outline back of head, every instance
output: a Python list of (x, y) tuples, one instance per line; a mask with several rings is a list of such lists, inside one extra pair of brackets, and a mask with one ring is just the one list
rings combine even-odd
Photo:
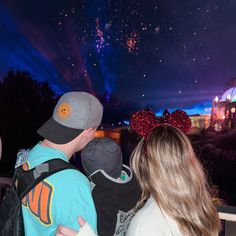
[(54, 109), (52, 117), (45, 123), (39, 128), (37, 132), (46, 139), (53, 143), (58, 144), (65, 144), (71, 141), (75, 138), (81, 133), (85, 130), (89, 128), (97, 128), (101, 123), (103, 112), (103, 106), (96, 97), (86, 92), (68, 92), (61, 96)]
[(81, 155), (83, 168), (88, 176), (92, 175), (95, 171), (99, 170), (103, 170), (104, 171), (109, 175), (114, 178), (118, 178), (121, 174), (122, 168), (122, 154), (120, 146), (114, 141), (112, 139), (108, 138), (95, 138), (85, 146), (85, 147), (82, 151)]
[(206, 187), (206, 182), (203, 170), (199, 162), (196, 157), (190, 142), (186, 135), (176, 128), (168, 125), (162, 125), (155, 128), (148, 136), (146, 140), (142, 139), (132, 154), (131, 164), (135, 174), (138, 179), (143, 192), (142, 201), (149, 197), (152, 194), (162, 209), (175, 219), (180, 229), (184, 235), (188, 235), (195, 236), (199, 235), (206, 236), (217, 236), (219, 228), (219, 220), (217, 212), (212, 203)]

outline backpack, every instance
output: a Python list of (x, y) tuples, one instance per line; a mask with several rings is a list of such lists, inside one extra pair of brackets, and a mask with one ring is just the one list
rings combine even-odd
[(24, 227), (22, 211), (22, 199), (39, 183), (46, 178), (60, 171), (67, 169), (77, 169), (69, 163), (64, 161), (60, 159), (54, 159), (43, 163), (30, 170), (25, 171), (22, 166), (16, 168), (13, 178), (13, 183), (7, 191), (3, 200), (0, 207), (0, 236), (24, 236)]

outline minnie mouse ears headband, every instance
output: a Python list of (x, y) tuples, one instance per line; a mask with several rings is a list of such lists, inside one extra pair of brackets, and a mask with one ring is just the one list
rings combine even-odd
[(145, 109), (145, 110), (138, 111), (134, 113), (131, 117), (130, 122), (131, 129), (135, 132), (142, 137), (143, 137), (147, 138), (148, 134), (156, 127), (160, 125), (170, 125), (179, 128), (182, 132), (186, 133), (185, 134), (189, 132), (191, 128), (191, 121), (187, 113), (181, 110), (176, 110), (175, 112), (171, 113), (167, 110), (166, 109), (161, 117), (157, 117), (153, 111), (149, 109)]

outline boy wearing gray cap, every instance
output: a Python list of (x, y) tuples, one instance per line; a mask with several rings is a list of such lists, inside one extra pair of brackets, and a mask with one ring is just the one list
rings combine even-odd
[(81, 153), (82, 163), (84, 170), (90, 179), (93, 187), (92, 194), (97, 213), (97, 227), (99, 236), (125, 235), (127, 228), (134, 213), (132, 209), (134, 208), (140, 196), (140, 191), (135, 179), (129, 167), (125, 165), (122, 165), (122, 152), (120, 147), (116, 142), (109, 138), (95, 138), (85, 146)]
[[(48, 164), (52, 159), (55, 166), (55, 161), (59, 160), (68, 163), (71, 157), (74, 153), (83, 149), (85, 145), (93, 139), (96, 129), (101, 123), (103, 111), (103, 107), (97, 98), (90, 94), (85, 92), (69, 92), (62, 95), (55, 107), (51, 118), (39, 128), (38, 132), (44, 139), (35, 146), (24, 155), (19, 155), (19, 160), (17, 160), (17, 167), (22, 165), (24, 170), (28, 170), (35, 169), (34, 173), (38, 176), (48, 171)], [(22, 211), (23, 215), (25, 236), (49, 236), (56, 234), (57, 225), (61, 224), (79, 230), (80, 226), (76, 223), (78, 214), (82, 215), (89, 223), (96, 232), (96, 212), (91, 193), (90, 185), (88, 180), (79, 170), (67, 169), (56, 173), (44, 179), (31, 190), (22, 200)]]

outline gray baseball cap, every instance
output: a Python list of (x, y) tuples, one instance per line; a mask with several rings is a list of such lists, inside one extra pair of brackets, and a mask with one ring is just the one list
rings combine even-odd
[(87, 175), (89, 176), (98, 170), (103, 170), (109, 175), (114, 178), (118, 178), (121, 174), (122, 170), (122, 152), (120, 146), (116, 142), (109, 138), (95, 138), (90, 142), (88, 143), (82, 151), (81, 154), (83, 168)]
[(96, 97), (86, 92), (68, 92), (61, 96), (54, 109), (52, 117), (38, 129), (37, 133), (50, 141), (59, 144), (63, 144), (67, 143), (71, 141), (86, 129), (91, 128), (97, 128), (101, 123), (103, 112), (103, 106)]

